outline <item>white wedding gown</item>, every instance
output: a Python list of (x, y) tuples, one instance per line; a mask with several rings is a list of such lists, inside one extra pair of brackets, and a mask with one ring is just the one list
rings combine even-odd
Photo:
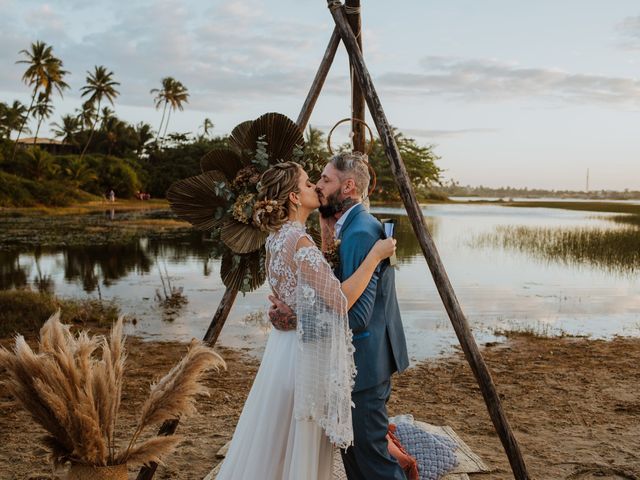
[[(350, 410), (350, 391), (355, 370), (352, 363), (351, 336), (346, 315), (346, 301), (340, 289), (340, 285), (317, 247), (304, 247), (296, 251), (296, 245), (302, 236), (308, 236), (303, 226), (296, 222), (287, 222), (279, 231), (270, 235), (267, 241), (267, 279), (275, 295), (289, 305), (298, 314), (298, 331), (285, 332), (271, 329), (261, 364), (242, 412), (225, 459), (217, 476), (216, 480), (331, 480), (334, 447), (327, 433), (338, 443), (349, 442), (352, 438)], [(317, 408), (315, 397), (321, 397), (332, 388), (332, 394), (324, 406), (324, 413), (313, 411)], [(315, 324), (320, 317), (320, 325), (331, 323), (329, 336), (337, 337), (340, 344), (336, 348), (336, 338), (327, 342), (326, 330), (319, 331)], [(342, 371), (342, 383), (336, 381), (336, 375), (331, 374), (331, 385), (321, 377), (336, 368)], [(327, 303), (339, 304), (331, 306), (341, 311), (337, 316), (334, 309), (328, 313)], [(337, 384), (343, 403), (335, 403)], [(337, 366), (329, 356), (343, 358)], [(311, 340), (303, 340), (305, 334), (312, 335)], [(304, 382), (299, 379), (304, 368)], [(301, 397), (311, 399), (306, 405)], [(301, 330), (301, 323), (306, 330), (304, 335)], [(299, 411), (311, 412), (300, 416)], [(322, 398), (317, 402), (322, 407)], [(307, 278), (302, 272), (307, 270)]]

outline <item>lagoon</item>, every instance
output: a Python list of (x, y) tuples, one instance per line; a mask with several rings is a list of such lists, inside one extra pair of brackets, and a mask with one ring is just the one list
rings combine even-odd
[[(630, 251), (640, 236), (639, 226), (613, 221), (619, 214), (586, 212), (547, 208), (508, 207), (492, 204), (438, 204), (423, 206), (423, 212), (455, 291), (479, 342), (501, 341), (503, 331), (520, 330), (543, 334), (586, 335), (597, 338), (609, 338), (615, 335), (640, 336), (640, 282), (636, 255), (631, 251), (622, 264), (611, 260), (598, 244), (603, 232), (615, 238), (623, 234)], [(187, 340), (203, 335), (224, 291), (219, 275), (220, 260), (209, 259), (210, 243), (199, 233), (193, 232), (171, 238), (144, 237), (116, 245), (87, 245), (45, 248), (4, 245), (0, 253), (0, 289), (28, 286), (47, 289), (56, 295), (76, 297), (98, 297), (116, 300), (124, 312), (137, 320), (128, 326), (128, 332), (152, 340)], [(397, 289), (412, 360), (417, 361), (450, 352), (457, 341), (403, 209), (394, 207), (373, 207), (372, 212), (380, 217), (397, 218), (398, 258)], [(259, 356), (269, 331), (262, 323), (246, 319), (247, 315), (267, 309), (268, 287), (264, 285), (253, 293), (238, 296), (218, 342)], [(592, 255), (576, 255), (570, 251), (540, 252), (523, 241), (505, 241), (516, 229), (522, 235), (543, 231), (552, 236), (557, 232), (585, 232), (591, 249), (598, 250)], [(174, 286), (181, 287), (189, 302), (172, 315), (167, 315), (155, 299), (165, 268)], [(111, 214), (103, 218), (108, 226)]]

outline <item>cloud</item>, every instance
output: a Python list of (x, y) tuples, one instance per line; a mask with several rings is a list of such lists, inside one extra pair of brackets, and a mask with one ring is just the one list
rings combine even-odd
[(640, 49), (640, 16), (628, 16), (616, 25), (616, 30), (623, 38), (620, 44), (623, 48), (634, 49)]
[(458, 137), (470, 134), (489, 134), (498, 133), (501, 129), (491, 128), (477, 128), (455, 129), (446, 130), (442, 129), (421, 129), (409, 128), (407, 129), (398, 129), (404, 134), (410, 137), (416, 137), (428, 139), (435, 138), (447, 138)]
[(443, 96), (450, 99), (474, 102), (492, 102), (519, 99), (545, 99), (552, 102), (567, 102), (577, 104), (603, 104), (613, 106), (640, 106), (640, 81), (633, 78), (617, 77), (566, 72), (559, 69), (523, 67), (517, 64), (488, 59), (467, 59), (452, 57), (429, 56), (423, 58), (420, 63), (427, 73), (397, 72), (386, 73), (378, 77), (378, 83), (391, 93), (398, 95), (423, 96)]
[[(73, 90), (65, 96), (78, 97), (78, 90), (84, 83), (87, 71), (95, 65), (103, 65), (114, 72), (114, 79), (120, 82), (118, 104), (133, 106), (152, 106), (152, 99), (149, 90), (159, 86), (162, 77), (172, 76), (184, 83), (190, 91), (189, 109), (212, 111), (235, 110), (258, 98), (304, 96), (315, 74), (316, 63), (309, 60), (309, 52), (314, 52), (319, 40), (326, 41), (328, 33), (325, 25), (288, 19), (263, 8), (263, 2), (252, 1), (241, 3), (225, 2), (212, 6), (203, 2), (177, 3), (171, 0), (132, 3), (125, 8), (113, 9), (98, 5), (84, 9), (73, 18), (68, 18), (69, 6), (60, 0), (41, 5), (27, 0), (25, 4), (15, 4), (10, 12), (23, 19), (0, 30), (3, 47), (0, 57), (0, 63), (9, 66), (8, 71), (0, 71), (0, 90), (13, 91), (18, 89), (23, 66), (13, 66), (19, 49), (24, 48), (37, 39), (42, 39), (55, 46), (54, 50), (72, 74), (68, 79)], [(101, 23), (84, 26), (78, 19), (83, 18), (105, 18)]]

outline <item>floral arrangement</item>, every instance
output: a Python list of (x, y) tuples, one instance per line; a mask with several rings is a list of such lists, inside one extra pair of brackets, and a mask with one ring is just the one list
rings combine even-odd
[(230, 148), (211, 150), (201, 160), (202, 174), (175, 182), (168, 190), (167, 197), (173, 210), (180, 218), (188, 221), (196, 228), (209, 232), (214, 243), (213, 258), (221, 258), (221, 277), (226, 287), (244, 292), (249, 292), (259, 287), (265, 280), (265, 244), (268, 234), (261, 229), (261, 220), (265, 214), (270, 214), (279, 207), (277, 203), (268, 201), (256, 202), (257, 187), (262, 174), (272, 165), (286, 161), (298, 162), (308, 173), (320, 172), (322, 166), (320, 159), (305, 155), (303, 134), (293, 120), (279, 113), (267, 113), (252, 121), (243, 122), (234, 128), (229, 138)]
[(192, 343), (186, 356), (166, 375), (151, 387), (149, 396), (142, 406), (137, 426), (126, 448), (118, 448), (115, 436), (126, 363), (126, 354), (122, 317), (115, 323), (108, 337), (100, 335), (90, 336), (85, 330), (73, 335), (68, 325), (61, 324), (59, 311), (45, 323), (40, 332), (37, 352), (33, 351), (21, 335), (16, 337), (13, 352), (0, 347), (0, 370), (5, 388), (46, 432), (42, 440), (56, 465), (70, 464), (71, 468), (91, 472), (95, 468), (160, 462), (161, 457), (171, 452), (182, 438), (178, 436), (158, 436), (139, 442), (140, 434), (148, 427), (195, 412), (194, 396), (207, 391), (199, 382), (202, 374), (207, 370), (225, 365), (223, 360), (211, 349), (199, 343)]
[(327, 250), (323, 251), (323, 255), (333, 270), (335, 271), (338, 267), (340, 263), (339, 248), (341, 241), (340, 239), (336, 239), (328, 248)]

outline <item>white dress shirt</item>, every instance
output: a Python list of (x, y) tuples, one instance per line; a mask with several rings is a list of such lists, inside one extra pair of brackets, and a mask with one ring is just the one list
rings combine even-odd
[(337, 221), (334, 227), (335, 229), (335, 238), (338, 238), (340, 231), (348, 216), (355, 206), (360, 205), (360, 201), (348, 209)]

